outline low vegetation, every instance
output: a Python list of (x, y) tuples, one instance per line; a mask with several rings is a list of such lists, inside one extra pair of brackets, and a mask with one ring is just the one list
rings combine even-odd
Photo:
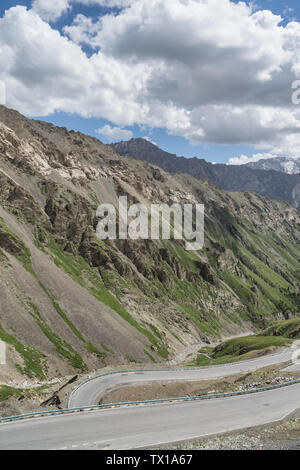
[(18, 400), (29, 400), (38, 398), (39, 399), (43, 398), (49, 394), (49, 390), (52, 386), (46, 385), (30, 388), (16, 388), (4, 385), (0, 385), (0, 403), (4, 402), (10, 398), (14, 398)]
[(300, 339), (300, 321), (299, 317), (294, 319), (278, 322), (276, 323), (266, 330), (263, 334), (269, 336), (279, 336), (292, 339)]
[(282, 347), (291, 344), (292, 341), (286, 338), (282, 337), (263, 336), (259, 335), (255, 335), (251, 336), (232, 339), (224, 342), (214, 348), (208, 348), (206, 347), (200, 350), (198, 355), (191, 365), (198, 366), (213, 365), (222, 364), (244, 360), (256, 357), (264, 354), (275, 348)]

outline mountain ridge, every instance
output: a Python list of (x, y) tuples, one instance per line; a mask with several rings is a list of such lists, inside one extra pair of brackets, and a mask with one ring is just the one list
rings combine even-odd
[(256, 162), (250, 162), (246, 164), (249, 168), (267, 170), (273, 170), (278, 171), (292, 175), (300, 174), (300, 157), (296, 158), (282, 157), (277, 157), (275, 158), (262, 159)]
[(245, 165), (212, 164), (203, 159), (179, 157), (177, 155), (166, 152), (145, 139), (139, 138), (112, 144), (111, 147), (117, 151), (120, 155), (143, 160), (156, 165), (168, 172), (173, 173), (187, 173), (203, 181), (208, 181), (221, 189), (229, 191), (237, 191), (252, 190), (262, 195), (272, 199), (285, 200), (300, 208), (300, 174), (290, 175), (272, 170), (255, 169)]

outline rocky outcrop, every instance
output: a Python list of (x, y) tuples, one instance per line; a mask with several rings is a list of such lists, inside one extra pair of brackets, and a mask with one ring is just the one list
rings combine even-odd
[(54, 152), (45, 151), (44, 145), (40, 142), (36, 140), (27, 141), (18, 137), (14, 131), (10, 129), (2, 123), (0, 123), (0, 151), (5, 158), (23, 171), (32, 175), (49, 176), (53, 171), (63, 178), (74, 183), (82, 183), (99, 179), (101, 177), (106, 177), (106, 174), (101, 170), (91, 166), (81, 164), (79, 160), (71, 153), (67, 155), (62, 154), (58, 151)]

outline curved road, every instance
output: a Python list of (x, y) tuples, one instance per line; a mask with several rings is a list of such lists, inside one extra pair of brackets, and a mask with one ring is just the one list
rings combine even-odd
[[(29, 419), (0, 425), (0, 449), (130, 449), (148, 446), (152, 446), (210, 435), (264, 424), (282, 419), (300, 407), (300, 383), (285, 388), (234, 397), (168, 404), (146, 405), (82, 412), (69, 415), (61, 415), (35, 419)], [(218, 377), (257, 369), (267, 365), (285, 362), (291, 358), (291, 351), (284, 351), (279, 354), (237, 364), (186, 371), (173, 371), (172, 374), (177, 374), (176, 379), (186, 380), (188, 372), (193, 379)], [(125, 376), (118, 374), (104, 377), (109, 380), (104, 387), (117, 385), (110, 380), (120, 378), (118, 384), (131, 381), (173, 380), (167, 372), (153, 371), (139, 375), (133, 372)], [(74, 394), (71, 402), (72, 406), (79, 400), (82, 392), (85, 400), (92, 401), (99, 396), (99, 389), (90, 388), (91, 384), (102, 385), (102, 379), (97, 379), (81, 387)], [(87, 398), (84, 391), (89, 394)]]
[(101, 397), (110, 390), (115, 389), (127, 384), (151, 382), (184, 381), (194, 381), (219, 378), (241, 373), (245, 373), (268, 366), (282, 363), (290, 361), (292, 356), (292, 349), (286, 349), (276, 354), (264, 356), (251, 360), (217, 366), (205, 367), (189, 369), (160, 370), (146, 371), (135, 371), (108, 375), (96, 378), (79, 387), (71, 396), (68, 405), (71, 408), (98, 404)]

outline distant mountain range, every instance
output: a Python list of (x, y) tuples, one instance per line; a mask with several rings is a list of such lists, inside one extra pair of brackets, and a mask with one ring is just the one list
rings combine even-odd
[(262, 159), (256, 162), (247, 163), (246, 166), (253, 169), (266, 170), (273, 170), (281, 172), (292, 175), (300, 173), (300, 158), (276, 157), (274, 158), (266, 159)]
[(116, 143), (111, 145), (120, 155), (143, 160), (158, 166), (171, 173), (187, 173), (201, 180), (210, 182), (219, 188), (231, 191), (235, 191), (252, 190), (271, 199), (288, 201), (298, 208), (300, 207), (300, 173), (296, 174), (289, 174), (271, 169), (259, 169), (253, 168), (248, 165), (235, 165), (229, 166), (225, 164), (214, 164), (207, 162), (203, 159), (179, 157), (177, 155), (166, 152), (150, 142), (142, 138), (138, 138), (123, 142)]

